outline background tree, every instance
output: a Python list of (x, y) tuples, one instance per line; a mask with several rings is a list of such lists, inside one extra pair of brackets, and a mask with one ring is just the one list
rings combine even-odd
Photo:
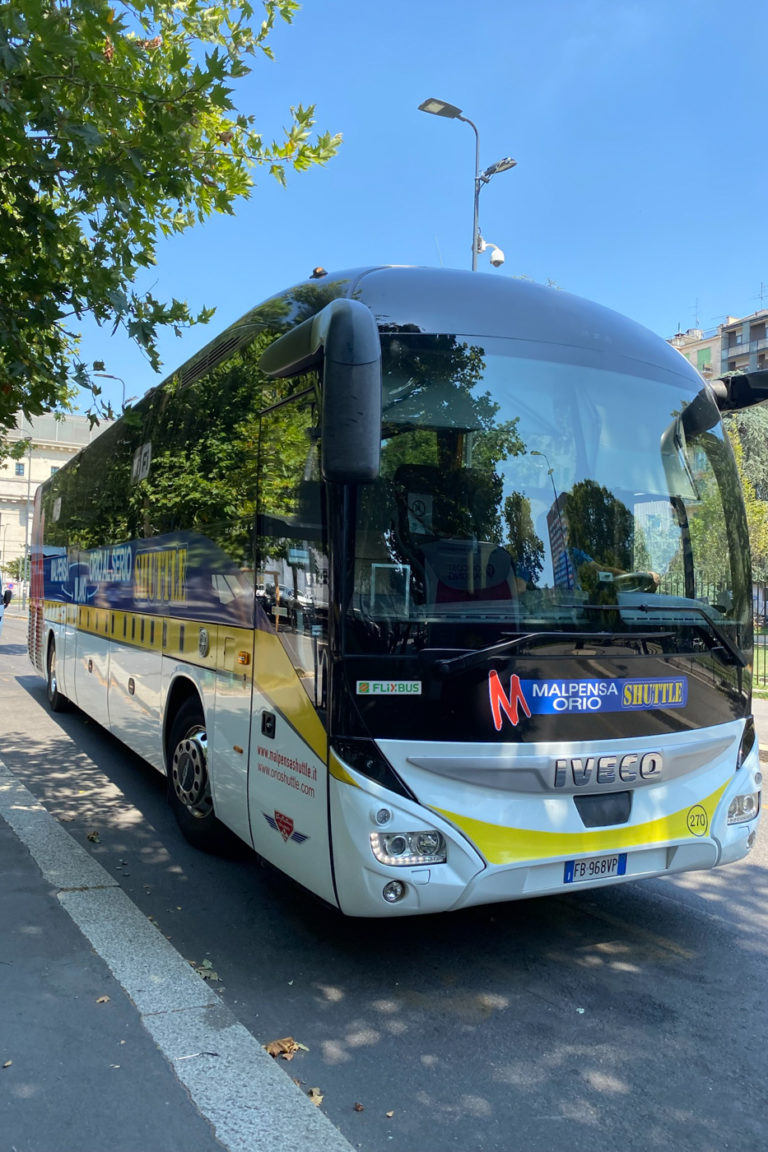
[(19, 557), (11, 560), (3, 566), (4, 577), (9, 578), (14, 581), (19, 581), (27, 578), (27, 560), (23, 557)]
[(749, 480), (753, 488), (755, 497), (762, 501), (768, 501), (768, 405), (758, 405), (753, 407), (726, 414), (724, 420), (732, 444), (736, 436), (743, 449), (743, 455), (741, 465), (744, 474)]
[(765, 446), (754, 447), (751, 436), (744, 441), (739, 430), (732, 421), (727, 421), (727, 430), (733, 448), (745, 502), (752, 564), (752, 576), (754, 581), (764, 586), (768, 581), (768, 504), (764, 496), (758, 496), (759, 472), (760, 464), (752, 458), (753, 449), (761, 455), (765, 455)]
[(101, 363), (89, 369), (78, 356), (77, 322), (88, 312), (101, 324), (124, 328), (158, 368), (156, 333), (161, 326), (181, 327), (211, 318), (207, 309), (194, 317), (181, 301), (164, 302), (133, 287), (138, 272), (154, 263), (158, 238), (181, 232), (215, 212), (232, 213), (235, 198), (250, 194), (253, 165), (262, 166), (283, 183), (287, 169), (302, 170), (331, 158), (341, 138), (324, 133), (313, 138), (314, 107), (296, 107), (283, 140), (267, 143), (256, 129), (254, 117), (235, 112), (231, 83), (249, 73), (248, 57), (260, 51), (271, 57), (268, 38), (277, 17), (290, 22), (298, 6), (295, 0), (262, 0), (257, 19), (252, 3), (220, 0), (204, 5), (188, 0), (17, 0), (0, 4), (0, 257), (4, 286), (0, 301), (0, 429), (12, 427), (19, 408), (28, 416), (68, 403), (77, 387), (91, 390), (94, 412), (104, 411), (92, 372), (104, 369)]
[(507, 546), (514, 560), (517, 574), (532, 588), (536, 586), (544, 566), (545, 547), (543, 542), (535, 531), (532, 517), (530, 500), (522, 492), (514, 491), (504, 500), (504, 516), (508, 532)]
[(590, 590), (596, 585), (598, 566), (630, 572), (634, 566), (634, 518), (629, 509), (606, 488), (589, 479), (576, 483), (565, 497), (564, 508), (570, 550), (577, 567), (582, 586)]
[(498, 406), (489, 387), (482, 391), (486, 369), (485, 351), (481, 346), (468, 344), (453, 335), (424, 335), (393, 326), (394, 338), (383, 341), (384, 403), (383, 424), (387, 442), (382, 461), (382, 477), (393, 480), (404, 465), (433, 466), (441, 478), (440, 508), (435, 510), (442, 534), (460, 537), (473, 536), (501, 544), (503, 529), (501, 506), (504, 484), (497, 465), (525, 450), (518, 431), (519, 417), (497, 423)]
[[(745, 500), (750, 541), (753, 580), (764, 587), (768, 582), (768, 406), (760, 405), (725, 416), (725, 423), (729, 438), (733, 447)], [(761, 599), (765, 600), (765, 590)]]

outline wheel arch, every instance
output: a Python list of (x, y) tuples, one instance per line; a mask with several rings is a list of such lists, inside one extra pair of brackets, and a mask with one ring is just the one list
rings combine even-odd
[(184, 675), (179, 675), (174, 680), (169, 689), (166, 701), (163, 728), (163, 759), (166, 775), (168, 773), (172, 750), (169, 746), (172, 731), (175, 718), (182, 706), (190, 699), (196, 699), (204, 716), (205, 712), (201, 691), (195, 681)]

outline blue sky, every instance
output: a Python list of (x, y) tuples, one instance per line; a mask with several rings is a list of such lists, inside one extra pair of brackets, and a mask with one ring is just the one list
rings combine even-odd
[[(316, 103), (318, 127), (344, 134), (341, 152), (326, 167), (290, 176), (287, 190), (260, 172), (250, 200), (239, 203), (234, 217), (218, 217), (159, 245), (157, 265), (145, 283), (159, 296), (217, 308), (212, 323), (160, 341), (165, 372), (170, 372), (247, 309), (305, 277), (318, 263), (330, 271), (375, 263), (470, 267), (475, 136), (469, 125), (419, 112), (418, 105), (431, 95), (459, 106), (479, 128), (481, 168), (509, 155), (518, 167), (498, 175), (480, 193), (482, 235), (505, 250), (506, 263), (496, 272), (481, 255), (479, 268), (500, 276), (527, 275), (621, 311), (665, 337), (688, 327), (713, 328), (728, 314), (744, 315), (768, 305), (766, 245), (765, 46), (768, 41), (768, 4), (763, 0), (461, 0), (307, 0), (291, 25), (277, 27), (271, 41), (277, 61), (256, 58), (254, 70), (236, 91), (239, 109), (254, 113), (266, 139), (278, 135), (290, 105)], [(160, 380), (129, 341), (88, 326), (84, 331), (83, 354), (125, 381), (127, 397), (138, 397)], [(104, 379), (104, 393), (119, 406), (123, 384)]]

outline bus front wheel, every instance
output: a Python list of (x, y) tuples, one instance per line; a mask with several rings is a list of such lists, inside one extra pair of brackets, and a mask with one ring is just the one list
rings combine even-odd
[(204, 717), (200, 703), (195, 699), (189, 699), (180, 708), (172, 725), (169, 745), (170, 753), (168, 769), (168, 799), (180, 828), (186, 839), (196, 847), (211, 851), (218, 851), (225, 847), (226, 829), (215, 817), (208, 768), (208, 743)]
[(49, 643), (46, 667), (47, 677), (47, 696), (50, 708), (54, 713), (65, 711), (68, 705), (68, 699), (59, 692), (58, 683), (56, 649), (55, 641), (52, 639)]

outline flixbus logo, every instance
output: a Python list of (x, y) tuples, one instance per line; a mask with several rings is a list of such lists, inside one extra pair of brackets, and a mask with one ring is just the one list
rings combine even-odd
[(356, 694), (361, 695), (420, 695), (422, 686), (421, 681), (356, 681)]

